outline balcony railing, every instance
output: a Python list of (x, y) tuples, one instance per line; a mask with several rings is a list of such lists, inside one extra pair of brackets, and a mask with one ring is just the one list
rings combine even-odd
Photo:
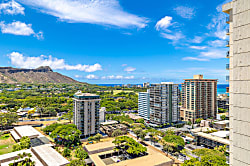
[(227, 51), (226, 57), (229, 58), (230, 56), (230, 51)]
[(227, 75), (226, 77), (226, 81), (229, 81), (230, 77)]
[(229, 70), (229, 64), (226, 64), (226, 69)]
[(226, 93), (229, 93), (229, 87), (226, 87)]
[(230, 35), (230, 29), (228, 28), (226, 32), (226, 35)]
[(230, 41), (227, 41), (226, 47), (230, 47)]
[(229, 25), (230, 21), (230, 16), (226, 18), (226, 23), (228, 23)]

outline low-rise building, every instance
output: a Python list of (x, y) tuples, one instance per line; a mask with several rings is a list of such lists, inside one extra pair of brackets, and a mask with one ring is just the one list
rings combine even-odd
[(119, 129), (119, 131), (120, 129), (123, 135), (128, 133), (127, 132), (128, 127), (126, 125), (120, 124), (116, 124), (114, 125), (108, 125), (102, 126), (100, 127), (100, 131), (101, 131), (106, 134), (110, 137), (112, 136), (112, 134), (114, 131)]
[(111, 141), (107, 142), (102, 142), (95, 144), (85, 145), (84, 148), (87, 153), (88, 151), (89, 156), (92, 161), (94, 165), (99, 166), (126, 166), (124, 165), (131, 166), (140, 166), (138, 165), (147, 166), (169, 166), (173, 165), (173, 161), (157, 150), (154, 149), (150, 146), (146, 146), (148, 154), (144, 156), (131, 159), (124, 160), (119, 162), (115, 162), (112, 158), (119, 158), (116, 156), (120, 156), (120, 152), (118, 151), (114, 151), (115, 144), (111, 143), (113, 142)]
[(31, 126), (21, 126), (17, 127), (14, 127), (10, 132), (13, 138), (16, 142), (19, 142), (22, 137), (29, 137), (31, 142), (31, 147), (34, 147), (46, 144), (50, 146), (52, 146), (49, 139), (43, 135), (41, 133)]
[(213, 123), (213, 128), (217, 129), (218, 130), (230, 129), (229, 128), (229, 120), (225, 120), (223, 121), (218, 121)]
[(212, 129), (210, 128), (205, 129), (205, 127), (203, 128), (199, 128), (191, 130), (192, 131), (194, 136), (195, 136), (197, 141), (197, 145), (202, 145), (209, 148), (214, 148), (220, 146), (225, 146), (223, 145), (229, 146), (230, 143), (228, 138), (229, 136), (229, 131), (220, 131), (209, 133), (205, 133), (210, 130)]
[(42, 146), (33, 147), (29, 149), (17, 151), (15, 152), (9, 153), (2, 155), (0, 155), (0, 165), (3, 166), (9, 166), (10, 163), (17, 163), (23, 160), (25, 159), (18, 156), (18, 154), (28, 153), (32, 155), (33, 156), (29, 159), (32, 161), (34, 161), (36, 166), (66, 166), (70, 162), (66, 159), (54, 149), (51, 147), (47, 145), (40, 145)]

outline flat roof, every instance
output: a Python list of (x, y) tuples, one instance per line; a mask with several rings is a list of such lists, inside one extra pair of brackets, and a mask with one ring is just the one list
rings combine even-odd
[(67, 160), (60, 154), (54, 149), (47, 145), (40, 145), (42, 146), (33, 147), (32, 149), (33, 153), (34, 153), (38, 154), (43, 161), (44, 162), (45, 162), (47, 166), (63, 166), (69, 164), (69, 161)]
[[(135, 166), (144, 165), (148, 166), (163, 165), (169, 163), (167, 164), (172, 165), (172, 160), (162, 153), (156, 150), (149, 146), (146, 146), (148, 155), (142, 157), (134, 158), (136, 159), (125, 160), (118, 163), (111, 164), (108, 166)], [(98, 166), (106, 166), (106, 165), (103, 161), (99, 156), (99, 155), (106, 154), (114, 152), (113, 150), (109, 150), (107, 151), (90, 155), (90, 159)], [(103, 143), (107, 143), (110, 144), (107, 142), (103, 142), (101, 143), (99, 143), (91, 145), (91, 146), (96, 145), (96, 147), (103, 147)], [(87, 144), (86, 146), (88, 146)]]
[(230, 132), (228, 131), (220, 131), (212, 133), (211, 134), (211, 135), (216, 136), (222, 138), (227, 138), (225, 137), (229, 136)]
[(112, 120), (114, 121), (101, 122), (100, 124), (102, 125), (106, 125), (117, 124), (119, 122)]
[(41, 133), (31, 126), (26, 126), (28, 125), (24, 126), (14, 127), (13, 131), (16, 132), (17, 135), (21, 138), (25, 136), (30, 137), (28, 138), (42, 137), (43, 135)]
[(209, 139), (223, 144), (228, 145), (230, 144), (230, 141), (226, 139), (218, 137), (219, 136), (213, 136), (213, 135), (201, 132), (197, 132), (199, 133), (196, 133), (196, 135)]
[[(25, 149), (27, 150), (22, 150), (18, 151), (5, 154), (1, 155), (0, 156), (0, 162), (1, 166), (9, 166), (10, 163), (13, 163), (15, 158), (19, 156), (17, 155), (24, 152), (26, 153), (30, 153), (32, 155), (31, 160), (31, 161), (35, 161), (35, 165), (38, 166), (43, 166), (43, 165), (36, 157), (32, 152), (30, 149)], [(16, 162), (18, 161), (22, 161), (20, 160), (15, 160)]]
[(215, 124), (228, 124), (229, 122), (229, 120), (223, 120), (225, 121), (219, 121), (213, 123)]
[(112, 143), (113, 139), (112, 141), (102, 142), (94, 144), (85, 145), (86, 150), (90, 151), (88, 152), (99, 150), (108, 148), (113, 147), (115, 147), (115, 144)]

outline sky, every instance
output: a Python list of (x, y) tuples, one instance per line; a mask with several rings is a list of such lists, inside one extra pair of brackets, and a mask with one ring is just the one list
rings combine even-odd
[(41, 66), (49, 66), (55, 71), (73, 78), (79, 81), (97, 84), (114, 84), (141, 83), (145, 82), (158, 83), (165, 81), (180, 83), (196, 74), (203, 74), (205, 78), (218, 79), (220, 85), (227, 83), (225, 79), (228, 72), (225, 67), (229, 60), (225, 58), (228, 49), (225, 45), (228, 38), (225, 30), (229, 27), (225, 22), (227, 15), (221, 12), (221, 6), (231, 0), (107, 0), (14, 0), (1, 0), (0, 5), (0, 66), (8, 66), (22, 68), (37, 68)]

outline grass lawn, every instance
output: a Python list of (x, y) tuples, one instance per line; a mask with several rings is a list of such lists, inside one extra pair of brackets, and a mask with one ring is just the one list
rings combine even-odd
[(1, 136), (0, 135), (0, 140), (5, 140), (11, 137), (10, 134), (5, 134)]
[(0, 155), (12, 152), (12, 148), (15, 143), (15, 142), (11, 136), (9, 135), (11, 134), (4, 134), (4, 135), (0, 137)]

